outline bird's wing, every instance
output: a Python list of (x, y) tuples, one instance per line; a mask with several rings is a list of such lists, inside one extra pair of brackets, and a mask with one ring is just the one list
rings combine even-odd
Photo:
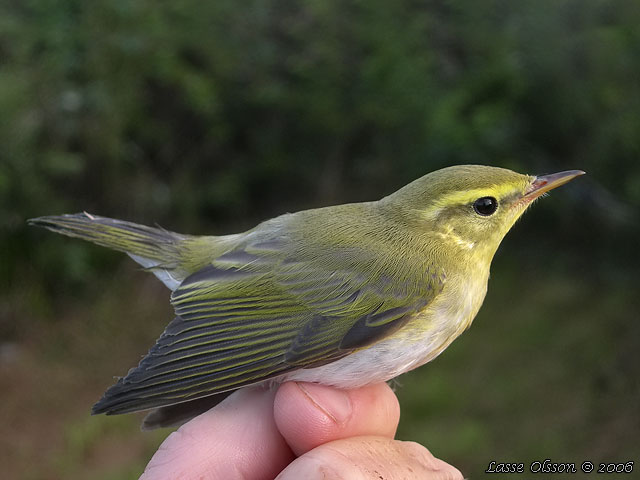
[(187, 277), (171, 296), (177, 315), (141, 363), (111, 387), (94, 407), (94, 413), (123, 413), (176, 403), (253, 384), (295, 369), (312, 367), (335, 360), (384, 338), (404, 325), (414, 313), (426, 306), (441, 290), (444, 278), (436, 272), (425, 268), (418, 276), (405, 274), (412, 269), (397, 258), (387, 265), (381, 264), (377, 256), (356, 247), (338, 247), (314, 252), (298, 251), (286, 248), (288, 239), (281, 238), (246, 244), (219, 257), (208, 266)]

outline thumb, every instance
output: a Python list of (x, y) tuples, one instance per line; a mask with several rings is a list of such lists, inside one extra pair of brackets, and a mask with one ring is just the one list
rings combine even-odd
[(274, 404), (274, 417), (278, 429), (294, 453), (299, 456), (317, 446), (331, 441), (355, 436), (372, 435), (393, 438), (398, 424), (400, 412), (398, 401), (394, 393), (386, 383), (382, 383), (351, 390), (343, 390), (312, 383), (289, 382), (282, 385), (277, 392)]

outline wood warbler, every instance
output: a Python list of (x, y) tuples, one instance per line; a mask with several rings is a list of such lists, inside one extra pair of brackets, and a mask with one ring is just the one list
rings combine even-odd
[(485, 297), (491, 261), (504, 235), (535, 199), (585, 172), (575, 170), (540, 176), (522, 175), (503, 168), (467, 165), (441, 169), (420, 178), (381, 200), (320, 208), (282, 215), (264, 222), (244, 233), (219, 236), (191, 236), (85, 213), (35, 218), (29, 223), (124, 252), (156, 276), (171, 290), (171, 301), (176, 315), (139, 365), (117, 381), (93, 407), (93, 413), (117, 414), (150, 409), (142, 428), (177, 425), (205, 411), (237, 388), (267, 382), (302, 381), (351, 388), (388, 380), (432, 360), (471, 324)]

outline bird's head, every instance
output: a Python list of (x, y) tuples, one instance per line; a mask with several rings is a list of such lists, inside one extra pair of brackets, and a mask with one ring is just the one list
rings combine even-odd
[(554, 174), (536, 176), (520, 174), (507, 169), (476, 165), (465, 165), (446, 168), (433, 172), (418, 179), (382, 200), (383, 204), (392, 206), (411, 222), (412, 228), (426, 232), (437, 241), (436, 248), (444, 249), (446, 254), (457, 255), (466, 251), (478, 260), (490, 261), (505, 235), (533, 201), (550, 190), (559, 186), (584, 173), (578, 170), (566, 171)]

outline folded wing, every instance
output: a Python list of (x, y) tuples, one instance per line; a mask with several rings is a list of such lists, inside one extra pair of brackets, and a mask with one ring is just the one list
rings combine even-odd
[[(94, 413), (121, 413), (174, 404), (260, 382), (292, 370), (317, 366), (337, 359), (380, 340), (403, 326), (413, 314), (426, 306), (442, 290), (443, 278), (427, 268), (420, 267), (420, 274), (415, 276), (416, 265), (401, 265), (402, 259), (394, 259), (393, 264), (386, 265), (367, 251), (346, 246), (314, 251), (302, 251), (290, 247), (292, 240), (283, 236), (246, 243), (216, 258), (212, 263), (186, 278), (171, 296), (176, 316), (141, 363), (111, 387), (94, 407)], [(413, 273), (402, 276), (399, 272)]]

